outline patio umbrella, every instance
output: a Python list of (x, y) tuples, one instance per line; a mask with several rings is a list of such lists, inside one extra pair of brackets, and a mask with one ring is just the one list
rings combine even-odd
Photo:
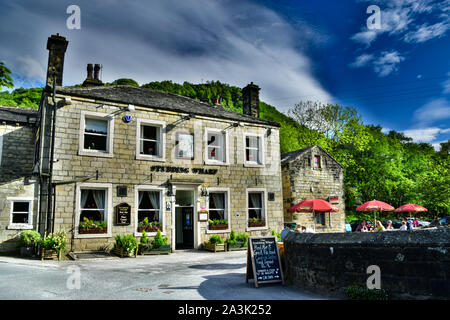
[(379, 211), (393, 211), (396, 209), (383, 201), (376, 200), (372, 200), (367, 202), (366, 202), (356, 208), (356, 211), (374, 211), (374, 215), (375, 225), (376, 223), (376, 212)]
[(398, 213), (405, 212), (410, 212), (408, 213), (415, 212), (424, 212), (428, 211), (427, 209), (419, 205), (415, 204), (405, 204), (394, 210)]
[[(338, 212), (339, 208), (324, 200), (320, 199), (307, 199), (289, 208), (289, 212), (312, 212), (314, 216), (316, 212)], [(315, 228), (315, 222), (314, 224), (314, 230)], [(330, 218), (331, 220), (331, 215)]]

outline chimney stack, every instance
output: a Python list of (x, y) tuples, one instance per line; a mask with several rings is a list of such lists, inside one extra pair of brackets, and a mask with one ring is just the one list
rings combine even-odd
[(252, 116), (258, 118), (259, 118), (260, 111), (259, 106), (259, 92), (260, 88), (252, 82), (242, 89), (243, 99), (243, 113), (246, 115)]
[(96, 64), (93, 66), (92, 64), (88, 64), (87, 67), (87, 77), (85, 81), (83, 82), (82, 86), (86, 87), (91, 86), (103, 86), (102, 82), (99, 78), (99, 73), (101, 69), (101, 68), (100, 64)]
[(68, 42), (65, 37), (60, 36), (58, 32), (56, 35), (52, 35), (48, 39), (47, 46), (47, 50), (49, 50), (49, 55), (47, 73), (46, 85), (52, 88), (53, 82), (53, 75), (56, 74), (56, 86), (62, 86), (64, 59), (65, 54), (68, 44)]

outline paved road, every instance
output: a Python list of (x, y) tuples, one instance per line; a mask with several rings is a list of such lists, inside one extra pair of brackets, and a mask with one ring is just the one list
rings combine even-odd
[[(0, 257), (0, 299), (87, 299), (111, 300), (115, 299), (190, 300), (214, 300), (218, 299), (261, 300), (308, 300), (327, 299), (326, 297), (310, 294), (292, 286), (282, 286), (278, 284), (265, 285), (255, 289), (253, 282), (245, 283), (246, 263), (246, 252), (241, 251), (220, 253), (214, 253), (199, 251), (186, 251), (163, 256), (147, 256), (135, 258), (116, 258), (69, 261), (43, 261), (6, 257)], [(76, 289), (77, 283), (75, 278), (79, 269), (80, 289)]]

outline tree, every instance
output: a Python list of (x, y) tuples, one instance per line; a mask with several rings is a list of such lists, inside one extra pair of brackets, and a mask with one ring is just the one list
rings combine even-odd
[(3, 87), (12, 88), (14, 87), (12, 78), (10, 77), (11, 73), (11, 71), (5, 66), (3, 62), (0, 62), (0, 89)]
[(116, 80), (111, 83), (105, 84), (108, 85), (128, 85), (132, 86), (139, 87), (139, 85), (135, 80), (127, 78), (121, 78)]

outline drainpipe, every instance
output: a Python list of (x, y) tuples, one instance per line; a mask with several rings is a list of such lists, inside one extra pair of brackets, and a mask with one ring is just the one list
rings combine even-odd
[(57, 108), (56, 99), (56, 74), (53, 74), (53, 91), (52, 100), (53, 104), (52, 127), (51, 149), (50, 162), (49, 174), (48, 185), (48, 192), (47, 215), (47, 231), (53, 230), (52, 221), (53, 210), (52, 205), (53, 188), (52, 183), (53, 166), (54, 156), (55, 129), (56, 127), (56, 112)]

